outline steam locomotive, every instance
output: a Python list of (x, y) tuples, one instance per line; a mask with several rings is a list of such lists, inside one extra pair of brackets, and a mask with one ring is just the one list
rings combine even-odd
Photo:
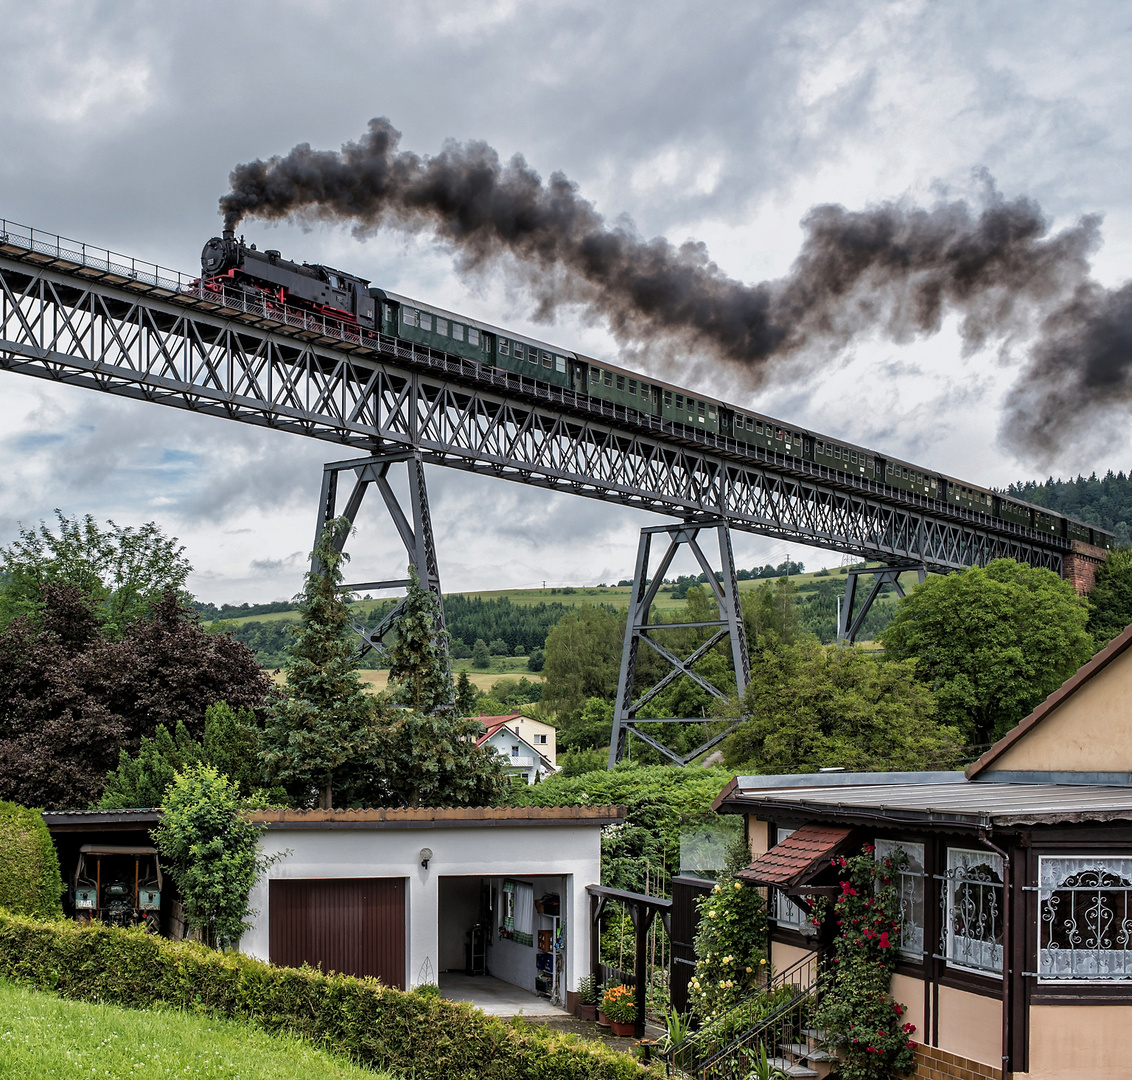
[(251, 294), (270, 307), (306, 311), (342, 324), (363, 336), (386, 336), (420, 344), (491, 367), (497, 367), (642, 413), (867, 479), (1051, 535), (1111, 549), (1115, 541), (1111, 532), (839, 439), (833, 439), (671, 384), (370, 285), (370, 281), (321, 264), (297, 264), (282, 258), (279, 250), (259, 250), (228, 231), (209, 240), (202, 251), (202, 288), (215, 290), (221, 300), (233, 293)]

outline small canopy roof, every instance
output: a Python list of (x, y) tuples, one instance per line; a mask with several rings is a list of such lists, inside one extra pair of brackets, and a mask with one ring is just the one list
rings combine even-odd
[(820, 823), (810, 823), (801, 827), (759, 857), (747, 868), (737, 875), (740, 879), (756, 885), (787, 889), (805, 884), (827, 865), (834, 852), (848, 840), (853, 830), (849, 827), (828, 825)]
[(111, 845), (101, 844), (83, 844), (80, 849), (80, 853), (94, 855), (158, 855), (156, 847), (146, 846)]

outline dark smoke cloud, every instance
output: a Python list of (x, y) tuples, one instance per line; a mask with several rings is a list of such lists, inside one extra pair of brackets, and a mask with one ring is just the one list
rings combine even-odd
[(352, 221), (359, 236), (385, 228), (430, 232), (451, 245), (465, 272), (502, 266), (536, 297), (539, 317), (548, 319), (563, 305), (579, 306), (606, 320), (617, 339), (625, 345), (661, 344), (671, 356), (684, 349), (739, 365), (754, 384), (764, 379), (776, 359), (834, 353), (863, 333), (878, 330), (897, 342), (932, 334), (954, 312), (967, 352), (1042, 329), (1022, 384), (1014, 389), (1004, 430), (1011, 443), (1041, 457), (1073, 436), (1071, 420), (1117, 394), (1129, 399), (1129, 287), (1111, 294), (1090, 281), (1088, 258), (1100, 243), (1100, 219), (1092, 215), (1053, 235), (1040, 207), (1029, 198), (1004, 199), (985, 175), (977, 205), (948, 200), (926, 209), (900, 201), (853, 212), (836, 205), (817, 206), (803, 219), (804, 243), (787, 277), (750, 286), (726, 276), (697, 241), (675, 246), (664, 238), (644, 239), (627, 222), (607, 222), (564, 175), (555, 172), (546, 183), (518, 155), (506, 163), (484, 142), (449, 143), (433, 158), (398, 149), (400, 135), (386, 119), (374, 119), (365, 135), (334, 153), (300, 145), (285, 156), (239, 165), (230, 176), (232, 190), (220, 200), (226, 228), (246, 218)]

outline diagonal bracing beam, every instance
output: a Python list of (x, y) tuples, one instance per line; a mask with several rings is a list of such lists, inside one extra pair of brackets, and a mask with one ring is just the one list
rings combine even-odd
[[(678, 678), (688, 677), (715, 698), (725, 700), (731, 696), (694, 670), (694, 665), (725, 639), (729, 642), (738, 698), (742, 697), (750, 678), (750, 664), (740, 606), (728, 523), (722, 518), (709, 518), (677, 524), (649, 527), (641, 530), (626, 629), (607, 767), (613, 768), (626, 752), (630, 733), (678, 765), (687, 764), (718, 743), (739, 722), (736, 718), (727, 729), (714, 735), (687, 754), (680, 754), (655, 736), (637, 727), (638, 711)], [(651, 622), (650, 611), (672, 561), (681, 547), (688, 547), (700, 566), (718, 604), (719, 618), (700, 622), (667, 624)], [(652, 637), (654, 632), (683, 628), (716, 628), (714, 633), (684, 659)], [(669, 670), (657, 682), (634, 699), (634, 685), (640, 646), (642, 641), (669, 665)], [(722, 572), (720, 581), (697, 539), (701, 531), (716, 530)], [(719, 723), (718, 718), (649, 718), (642, 723)], [(668, 543), (655, 568), (651, 566), (653, 540), (667, 537)]]

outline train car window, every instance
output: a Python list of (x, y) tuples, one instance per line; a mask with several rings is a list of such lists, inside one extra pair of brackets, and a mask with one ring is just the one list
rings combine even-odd
[(708, 406), (708, 418), (714, 420), (717, 414), (716, 406)]
[(702, 423), (705, 418), (705, 403), (702, 401), (697, 401), (697, 408), (698, 418)]
[(497, 348), (500, 355), (509, 355), (509, 342), (505, 339), (499, 339)]
[(909, 479), (909, 472), (907, 468), (902, 468), (902, 479)]
[(744, 425), (744, 418), (741, 414), (736, 414), (734, 418), (734, 425), (736, 429), (742, 429)]
[(683, 395), (677, 394), (675, 400), (675, 407), (677, 411), (683, 411), (684, 407), (684, 399)]
[(631, 395), (636, 396), (637, 392), (637, 381), (631, 378), (628, 383), (628, 393)]
[(590, 369), (590, 377), (592, 382), (596, 383), (600, 381), (601, 377), (601, 369), (594, 367)]
[(432, 315), (429, 313), (421, 312), (420, 317), (420, 329), (431, 332), (432, 328)]
[(603, 374), (603, 385), (607, 387), (613, 387), (613, 373), (606, 369)]
[(622, 375), (616, 375), (616, 389), (619, 391), (625, 391), (625, 377)]
[(567, 369), (567, 365), (566, 358), (561, 356), (555, 356), (555, 368), (558, 373), (565, 373)]
[(754, 422), (751, 417), (746, 417), (746, 429), (751, 432), (754, 428)]
[(550, 370), (553, 366), (553, 359), (551, 355), (547, 353), (542, 353), (542, 366)]
[(419, 322), (419, 312), (414, 309), (402, 308), (402, 321), (405, 326), (417, 326)]
[(648, 399), (650, 396), (650, 389), (648, 384), (642, 382), (640, 385), (640, 396), (645, 399)]
[(451, 328), (451, 335), (455, 340), (462, 341), (464, 340), (464, 327), (461, 325), (456, 323), (452, 323)]
[(480, 344), (480, 334), (477, 328), (469, 327), (467, 331), (467, 340), (470, 345), (477, 346)]
[(775, 437), (778, 441), (783, 439), (783, 433), (782, 429), (776, 429), (775, 433)]
[(671, 408), (673, 404), (673, 392), (666, 390), (663, 393), (663, 403), (666, 408)]
[(449, 324), (447, 319), (436, 318), (436, 333), (441, 336), (448, 336)]
[(518, 342), (513, 343), (513, 356), (520, 359), (523, 357), (523, 345)]

